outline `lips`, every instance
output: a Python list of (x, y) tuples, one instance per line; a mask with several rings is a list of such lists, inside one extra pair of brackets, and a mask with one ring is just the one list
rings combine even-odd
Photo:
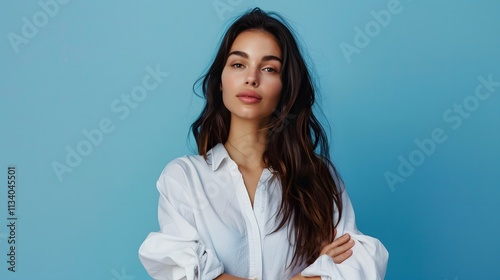
[(236, 95), (236, 97), (240, 100), (245, 103), (252, 104), (260, 102), (262, 99), (262, 97), (256, 93), (252, 91), (245, 91)]

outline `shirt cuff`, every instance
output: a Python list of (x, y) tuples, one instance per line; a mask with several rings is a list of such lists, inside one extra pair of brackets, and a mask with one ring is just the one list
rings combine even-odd
[(322, 280), (340, 280), (344, 279), (340, 274), (336, 265), (331, 257), (325, 254), (323, 254), (313, 263), (306, 268), (302, 271), (301, 275), (305, 277), (309, 277), (320, 276)]
[(150, 276), (154, 279), (160, 280), (173, 279), (185, 279), (189, 280), (200, 279), (213, 279), (224, 273), (224, 266), (217, 258), (215, 252), (196, 241), (184, 241), (177, 237), (155, 232), (149, 234), (139, 250), (139, 255), (140, 259)]

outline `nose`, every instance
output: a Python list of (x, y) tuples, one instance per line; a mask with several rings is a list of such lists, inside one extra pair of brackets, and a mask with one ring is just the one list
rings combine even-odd
[(258, 79), (258, 75), (257, 70), (252, 70), (250, 68), (245, 78), (245, 85), (249, 85), (253, 87), (257, 87), (259, 84)]

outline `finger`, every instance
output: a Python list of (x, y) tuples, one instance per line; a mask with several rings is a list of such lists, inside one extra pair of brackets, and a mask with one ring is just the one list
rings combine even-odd
[(345, 235), (340, 237), (334, 241), (322, 247), (321, 254), (324, 254), (336, 247), (337, 247), (349, 241), (350, 237), (351, 236)]
[(324, 242), (322, 243), (322, 247), (323, 247), (329, 243), (333, 242), (335, 239), (337, 232), (336, 228), (335, 227), (331, 233), (330, 240), (329, 242)]
[(345, 234), (336, 239), (331, 243), (328, 245), (327, 246), (331, 248), (334, 248), (342, 245), (349, 241), (351, 238), (351, 236), (349, 234)]
[(330, 241), (328, 241), (322, 242), (321, 247), (322, 248), (323, 248), (335, 240), (335, 235), (336, 237), (337, 231), (335, 227), (332, 232), (332, 235), (330, 237)]
[(322, 254), (326, 253), (330, 251), (334, 248), (342, 245), (348, 242), (351, 238), (349, 234), (344, 234), (344, 235), (338, 238), (329, 244), (328, 244), (322, 248), (321, 253)]
[(352, 256), (353, 252), (352, 250), (349, 250), (333, 258), (333, 260), (336, 264), (340, 264), (341, 263), (347, 259), (351, 256)]
[(326, 253), (333, 258), (338, 256), (346, 252), (352, 248), (355, 244), (354, 240), (351, 239), (350, 241), (329, 251), (329, 252)]
[(334, 240), (331, 244), (334, 246), (340, 246), (340, 245), (345, 243), (349, 241), (351, 238), (351, 236), (347, 233), (343, 235)]

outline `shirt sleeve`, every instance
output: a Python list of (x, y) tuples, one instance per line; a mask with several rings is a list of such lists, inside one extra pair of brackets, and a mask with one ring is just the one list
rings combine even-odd
[(186, 172), (179, 163), (171, 162), (165, 168), (157, 182), (157, 188), (160, 194), (158, 206), (158, 216), (160, 227), (160, 232), (151, 232), (139, 248), (139, 257), (148, 274), (155, 280), (171, 280), (184, 279), (188, 280), (201, 279), (213, 279), (222, 274), (224, 270), (214, 251), (206, 247), (201, 241), (195, 225), (191, 201), (187, 187)]
[[(333, 259), (327, 255), (322, 255), (312, 264), (305, 269), (301, 274), (304, 276), (321, 276), (321, 280), (337, 280), (341, 279), (352, 280), (372, 280), (384, 279), (388, 260), (388, 252), (384, 246), (378, 239), (364, 235), (357, 229), (355, 222), (355, 214), (349, 197), (344, 187), (342, 194), (342, 198), (343, 208), (342, 217), (337, 227), (337, 237), (346, 233), (350, 234), (355, 243), (352, 249), (354, 254), (340, 264), (334, 263)], [(336, 217), (338, 217), (338, 211), (336, 211)]]

